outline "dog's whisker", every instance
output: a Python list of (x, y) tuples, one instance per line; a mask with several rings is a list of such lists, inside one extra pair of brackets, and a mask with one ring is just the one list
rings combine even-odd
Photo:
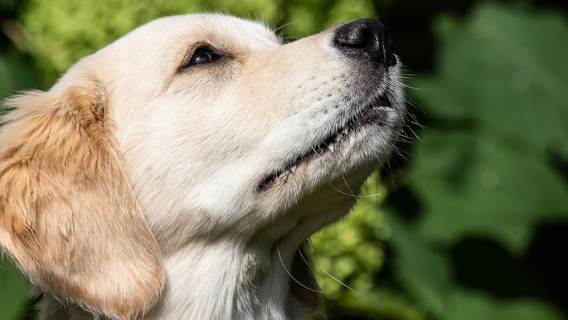
[(344, 195), (352, 197), (358, 199), (370, 198), (374, 198), (382, 195), (383, 194), (379, 193), (364, 195), (359, 195), (347, 193), (341, 190), (334, 188), (335, 190), (336, 191)]
[(279, 33), (284, 31), (282, 30), (292, 25), (297, 23), (297, 21), (291, 21), (287, 23), (285, 23), (281, 25), (276, 28), (275, 29), (274, 31)]
[(343, 181), (346, 187), (351, 194), (354, 194), (353, 190), (351, 189), (346, 180), (344, 175), (340, 176), (342, 177), (342, 181)]
[[(348, 285), (329, 273), (322, 268), (318, 267), (319, 270), (327, 276), (328, 276), (335, 281), (345, 288), (354, 292), (359, 293), (354, 289)], [(305, 257), (300, 249), (298, 252), (301, 258), (311, 271), (314, 271), (311, 264), (309, 262)]]
[(401, 83), (401, 85), (405, 88), (406, 88), (418, 91), (428, 91), (428, 89), (416, 87), (412, 85), (410, 85), (406, 83)]
[(286, 267), (282, 258), (279, 248), (278, 243), (276, 246), (276, 250), (281, 264), (283, 268), (286, 272), (292, 281), (299, 285), (303, 288), (309, 291), (318, 293), (322, 293), (322, 291), (311, 288), (307, 286), (295, 278), (291, 273)]

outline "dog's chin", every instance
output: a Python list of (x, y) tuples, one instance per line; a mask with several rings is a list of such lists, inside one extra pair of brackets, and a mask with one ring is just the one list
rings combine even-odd
[(257, 190), (259, 194), (268, 194), (276, 192), (285, 193), (293, 192), (295, 198), (299, 198), (303, 195), (297, 193), (307, 193), (333, 181), (339, 178), (349, 180), (352, 175), (354, 179), (359, 179), (362, 171), (369, 174), (389, 155), (399, 122), (400, 97), (384, 93), (378, 96), (373, 97), (360, 106), (356, 107), (344, 125), (322, 137), (318, 143), (309, 147), (305, 152), (298, 155), (279, 169), (268, 173), (258, 184)]

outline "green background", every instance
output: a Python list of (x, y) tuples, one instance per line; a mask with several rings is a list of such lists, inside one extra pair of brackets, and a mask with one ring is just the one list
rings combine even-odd
[[(343, 21), (359, 17), (377, 17), (391, 29), (397, 52), (404, 63), (409, 108), (412, 114), (397, 152), (390, 161), (369, 180), (352, 215), (313, 237), (314, 268), (325, 294), (326, 319), (354, 319), (549, 320), (566, 319), (568, 311), (568, 264), (566, 260), (568, 239), (568, 1), (334, 0), (242, 0), (238, 1), (220, 0), (107, 0), (89, 1), (67, 0), (0, 0), (0, 99), (27, 88), (47, 89), (77, 59), (98, 49), (137, 26), (159, 16), (199, 11), (222, 12), (266, 21), (290, 41)], [(0, 320), (35, 319), (34, 299), (27, 296), (27, 285), (5, 257), (0, 265)]]

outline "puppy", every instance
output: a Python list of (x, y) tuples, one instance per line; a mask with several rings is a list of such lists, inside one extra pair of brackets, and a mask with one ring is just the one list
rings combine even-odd
[(336, 190), (356, 192), (369, 174), (388, 156), (404, 116), (403, 92), (399, 74), (399, 65), (384, 27), (375, 20), (357, 20), (287, 44), (262, 24), (223, 15), (202, 14), (169, 17), (156, 20), (135, 30), (105, 48), (79, 61), (47, 92), (30, 92), (8, 99), (7, 106), (13, 110), (6, 116), (0, 134), (0, 244), (43, 295), (42, 319), (304, 319), (318, 306), (317, 286), (301, 253), (302, 245), (311, 234), (347, 214), (355, 199)]

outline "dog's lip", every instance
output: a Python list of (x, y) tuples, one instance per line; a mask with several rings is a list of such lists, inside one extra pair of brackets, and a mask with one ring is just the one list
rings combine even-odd
[(336, 151), (343, 141), (355, 132), (368, 125), (378, 123), (393, 106), (387, 94), (382, 94), (369, 100), (361, 110), (352, 115), (350, 119), (340, 128), (332, 132), (318, 144), (294, 158), (279, 169), (278, 169), (263, 177), (258, 186), (258, 192), (262, 193), (270, 189), (278, 181), (282, 181), (285, 183), (289, 176), (300, 165), (311, 160), (313, 157), (320, 157), (326, 154)]

